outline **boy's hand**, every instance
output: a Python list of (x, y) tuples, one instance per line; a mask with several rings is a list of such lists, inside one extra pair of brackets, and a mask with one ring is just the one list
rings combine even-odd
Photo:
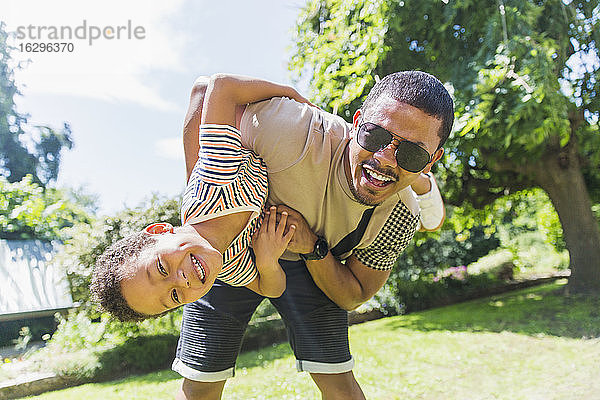
[(278, 217), (284, 212), (288, 214), (285, 223), (289, 226), (295, 226), (295, 231), (293, 236), (288, 245), (287, 250), (295, 253), (302, 254), (310, 253), (313, 251), (317, 236), (312, 230), (303, 216), (303, 215), (294, 209), (284, 205), (277, 205)]
[(311, 106), (316, 108), (321, 109), (320, 107), (314, 104), (309, 100), (303, 96), (295, 89), (290, 87), (290, 92), (289, 97), (294, 100), (300, 103), (305, 103)]
[(290, 225), (286, 234), (286, 225), (288, 214), (287, 210), (281, 213), (280, 221), (277, 223), (277, 207), (272, 206), (265, 214), (260, 228), (253, 237), (252, 245), (255, 253), (257, 265), (278, 260), (284, 252), (293, 236), (296, 229), (296, 225)]

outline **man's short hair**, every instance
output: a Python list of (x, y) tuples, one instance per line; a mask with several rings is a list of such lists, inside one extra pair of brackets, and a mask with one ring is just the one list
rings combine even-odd
[(386, 76), (374, 85), (363, 104), (362, 109), (363, 115), (368, 113), (370, 108), (376, 106), (378, 99), (382, 96), (388, 96), (400, 102), (410, 105), (419, 109), (429, 115), (436, 117), (442, 121), (442, 125), (438, 134), (440, 138), (439, 149), (443, 146), (450, 134), (454, 120), (454, 109), (453, 100), (441, 81), (432, 75), (421, 71), (401, 71)]
[(92, 282), (90, 286), (92, 297), (100, 306), (103, 310), (108, 312), (118, 319), (122, 322), (131, 321), (140, 321), (152, 317), (148, 315), (140, 313), (132, 309), (127, 303), (122, 294), (121, 287), (121, 281), (130, 275), (132, 266), (135, 261), (143, 250), (150, 245), (157, 241), (154, 237), (143, 232), (138, 232), (125, 237), (114, 243), (109, 247), (97, 258), (92, 277)]

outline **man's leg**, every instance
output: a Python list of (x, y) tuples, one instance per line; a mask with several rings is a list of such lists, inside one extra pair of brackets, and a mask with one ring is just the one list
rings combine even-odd
[(349, 370), (349, 372), (338, 374), (333, 374), (311, 373), (311, 377), (318, 387), (321, 392), (323, 400), (329, 400), (360, 399), (364, 400), (365, 397), (358, 383), (354, 377), (353, 372)]
[(193, 399), (212, 400), (217, 400), (221, 399), (224, 386), (226, 381), (212, 382), (200, 382), (184, 379), (182, 386), (176, 396), (176, 400), (189, 400)]
[(364, 399), (364, 395), (353, 375), (352, 370), (354, 362), (349, 350), (348, 333), (348, 316), (346, 311), (341, 309), (326, 296), (315, 284), (303, 261), (279, 261), (286, 274), (287, 283), (286, 290), (280, 298), (270, 299), (281, 315), (286, 325), (291, 346), (297, 359), (297, 370), (309, 372), (322, 393), (323, 399)]
[(220, 399), (226, 379), (234, 375), (235, 362), (240, 349), (242, 338), (249, 320), (254, 311), (263, 298), (247, 288), (232, 287), (217, 280), (210, 291), (202, 298), (195, 302), (185, 305), (184, 309), (181, 333), (178, 345), (176, 358), (173, 363), (172, 369), (177, 372), (185, 378), (181, 388), (177, 394), (177, 399)]

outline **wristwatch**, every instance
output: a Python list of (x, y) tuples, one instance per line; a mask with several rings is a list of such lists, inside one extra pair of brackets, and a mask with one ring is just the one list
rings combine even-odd
[(325, 238), (321, 236), (318, 236), (314, 246), (313, 252), (305, 254), (299, 254), (302, 259), (306, 261), (309, 260), (320, 260), (324, 258), (328, 254), (329, 250), (328, 244)]

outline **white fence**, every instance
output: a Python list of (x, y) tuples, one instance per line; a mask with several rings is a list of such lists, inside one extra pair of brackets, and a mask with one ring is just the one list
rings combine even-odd
[(74, 306), (65, 275), (50, 261), (58, 246), (50, 243), (36, 240), (26, 241), (14, 241), (0, 240), (0, 321), (16, 319), (32, 316), (52, 315), (53, 312), (70, 308)]

